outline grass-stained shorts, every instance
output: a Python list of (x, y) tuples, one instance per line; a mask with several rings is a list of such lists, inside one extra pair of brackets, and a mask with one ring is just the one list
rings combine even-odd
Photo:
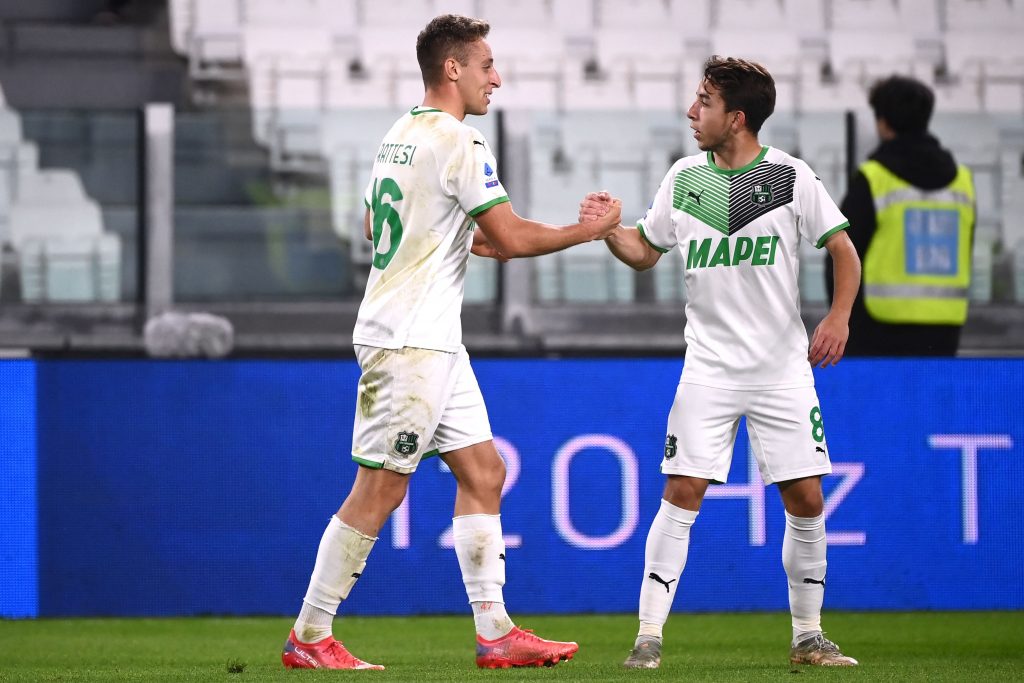
[(401, 473), (413, 473), (423, 457), (451, 451), (492, 439), (492, 435), (484, 400), (464, 347), (454, 353), (416, 348), (386, 349), (356, 345), (355, 351), (362, 373), (359, 382), (353, 434), (352, 456), (355, 461), (368, 467), (389, 469)]

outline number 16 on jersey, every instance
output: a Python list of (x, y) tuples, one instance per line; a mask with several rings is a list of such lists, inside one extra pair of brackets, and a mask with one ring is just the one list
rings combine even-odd
[[(371, 209), (372, 217), (372, 237), (374, 248), (374, 254), (372, 262), (373, 267), (384, 270), (397, 251), (403, 234), (403, 226), (397, 210), (391, 203), (403, 200), (403, 194), (396, 181), (389, 176), (378, 181), (374, 180)], [(381, 247), (384, 223), (388, 225), (387, 251), (382, 252)]]

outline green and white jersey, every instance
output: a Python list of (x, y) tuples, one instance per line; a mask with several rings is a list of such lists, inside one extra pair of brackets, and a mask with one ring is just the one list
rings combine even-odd
[(509, 199), (498, 178), (496, 161), (482, 134), (449, 114), (436, 109), (418, 107), (400, 118), (385, 136), (377, 154), (364, 198), (370, 212), (374, 251), (372, 265), (353, 333), (354, 344), (394, 349), (408, 346), (450, 352), (459, 351), (462, 342), (461, 309), (464, 292), (464, 279), (475, 227), (472, 216)]
[(681, 381), (728, 389), (775, 389), (813, 386), (813, 377), (807, 357), (808, 337), (801, 318), (798, 285), (798, 250), (800, 236), (820, 248), (833, 233), (849, 225), (808, 164), (774, 148), (764, 147), (760, 155), (747, 166), (733, 170), (718, 169), (710, 152), (677, 160), (663, 180), (652, 205), (638, 226), (645, 240), (662, 253), (679, 245), (686, 260), (686, 357)]

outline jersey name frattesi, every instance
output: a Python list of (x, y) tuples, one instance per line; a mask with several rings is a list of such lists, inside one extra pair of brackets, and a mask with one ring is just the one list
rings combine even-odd
[(385, 164), (412, 165), (417, 146), (409, 144), (398, 144), (385, 142), (380, 147), (375, 160), (379, 163)]
[(694, 166), (682, 169), (674, 178), (672, 205), (726, 236), (716, 240), (711, 238), (690, 240), (686, 246), (687, 268), (732, 267), (746, 264), (754, 266), (774, 266), (779, 235), (762, 235), (755, 238), (743, 237), (730, 240), (731, 236), (761, 216), (793, 201), (796, 172), (792, 166), (762, 161), (757, 167), (742, 175), (723, 175), (706, 166)]

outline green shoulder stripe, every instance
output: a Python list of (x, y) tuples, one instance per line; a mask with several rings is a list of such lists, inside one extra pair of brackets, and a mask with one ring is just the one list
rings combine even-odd
[(501, 196), (485, 203), (468, 212), (470, 216), (474, 217), (492, 207), (496, 205), (510, 201), (508, 196)]
[(641, 222), (637, 222), (637, 227), (639, 231), (642, 238), (654, 249), (659, 252), (663, 254), (668, 253), (669, 249), (663, 248), (655, 244), (648, 238), (646, 234), (643, 226)]
[(846, 221), (841, 224), (833, 228), (824, 234), (818, 241), (815, 246), (819, 249), (823, 247), (830, 237), (838, 231), (847, 229), (850, 223)]

